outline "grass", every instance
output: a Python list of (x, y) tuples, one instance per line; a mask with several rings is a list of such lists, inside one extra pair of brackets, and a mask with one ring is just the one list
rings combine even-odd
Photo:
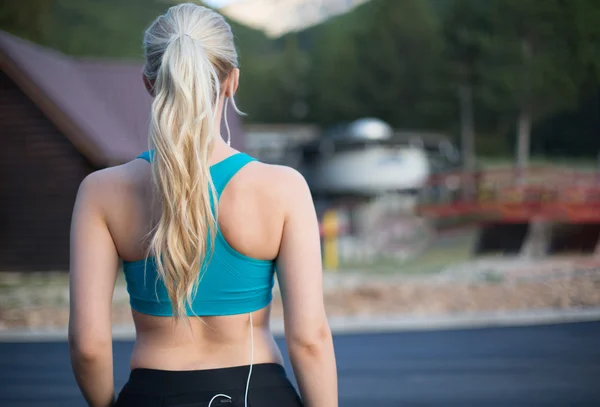
[(504, 276), (496, 271), (492, 270), (486, 270), (482, 275), (482, 281), (488, 283), (498, 284), (504, 282), (505, 278)]
[(49, 271), (47, 272), (0, 272), (0, 294), (4, 291), (19, 287), (53, 286), (64, 286), (68, 285), (68, 272)]
[[(547, 157), (532, 157), (528, 163), (533, 166), (566, 167), (570, 169), (583, 170), (597, 170), (599, 166), (597, 160), (586, 158), (560, 157), (553, 158)], [(483, 168), (488, 169), (504, 168), (514, 166), (515, 162), (514, 157), (478, 157), (477, 161)]]
[[(20, 287), (32, 287), (47, 286), (54, 287), (58, 286), (67, 287), (68, 285), (69, 275), (67, 271), (51, 271), (43, 272), (0, 272), (0, 295), (7, 290), (8, 290)], [(116, 282), (117, 286), (125, 284), (124, 276), (121, 270), (119, 269)]]
[[(1, 301), (0, 308), (19, 308), (31, 306), (67, 306), (69, 299), (69, 274), (65, 271), (49, 271), (47, 272), (0, 272), (0, 295)], [(124, 286), (125, 282), (123, 274), (119, 272), (116, 283), (117, 286)]]
[(472, 258), (472, 251), (476, 234), (473, 232), (467, 232), (459, 235), (444, 237), (438, 239), (426, 250), (412, 259), (405, 261), (401, 261), (390, 256), (380, 256), (370, 261), (362, 262), (344, 262), (341, 266), (341, 270), (355, 271), (359, 270), (365, 272), (377, 274), (390, 274), (415, 275), (434, 274), (440, 272), (448, 266), (461, 263)]

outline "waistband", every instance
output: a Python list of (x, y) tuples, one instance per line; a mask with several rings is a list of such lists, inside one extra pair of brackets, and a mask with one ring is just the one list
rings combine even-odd
[[(199, 392), (219, 390), (224, 391), (228, 389), (245, 389), (250, 365), (204, 370), (174, 371), (140, 368), (133, 369), (130, 373), (130, 377), (123, 390), (129, 393), (152, 395), (163, 395), (185, 393), (191, 391)], [(283, 367), (275, 363), (253, 364), (250, 388), (292, 386)]]

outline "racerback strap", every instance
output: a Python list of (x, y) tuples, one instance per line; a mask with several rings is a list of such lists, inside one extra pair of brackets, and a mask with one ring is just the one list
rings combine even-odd
[(237, 153), (212, 166), (211, 167), (211, 174), (218, 197), (220, 197), (223, 191), (232, 178), (247, 164), (257, 160), (244, 153)]
[(143, 159), (150, 163), (152, 160), (154, 155), (154, 151), (152, 150), (150, 151), (145, 151), (135, 158), (139, 159)]
[[(220, 197), (223, 191), (232, 178), (246, 165), (251, 162), (256, 161), (256, 159), (244, 153), (236, 153), (213, 165), (210, 168), (211, 175), (218, 197)], [(154, 150), (142, 152), (137, 158), (142, 159), (148, 162), (152, 162), (154, 155)]]

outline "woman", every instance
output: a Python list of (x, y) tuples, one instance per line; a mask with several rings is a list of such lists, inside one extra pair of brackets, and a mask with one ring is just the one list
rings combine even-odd
[[(332, 338), (324, 311), (318, 225), (309, 190), (303, 178), (290, 168), (262, 164), (232, 149), (219, 135), (222, 112), (237, 91), (239, 74), (231, 29), (222, 17), (210, 9), (187, 3), (171, 8), (147, 29), (144, 39), (146, 62), (142, 78), (153, 100), (149, 140), (153, 149), (132, 162), (93, 173), (82, 182), (74, 208), (71, 250), (71, 307), (69, 340), (73, 370), (81, 391), (90, 406), (110, 406), (114, 404), (111, 337), (111, 301), (119, 263), (122, 258), (136, 330), (130, 377), (117, 399), (115, 406), (305, 406), (326, 407), (337, 406), (337, 380)], [(282, 369), (282, 357), (269, 329), (269, 312), (275, 268), (282, 293), (287, 346), (302, 397), (302, 403)]]

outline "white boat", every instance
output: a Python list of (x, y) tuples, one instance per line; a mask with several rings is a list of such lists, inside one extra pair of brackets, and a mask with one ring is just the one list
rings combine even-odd
[[(396, 132), (387, 124), (377, 119), (367, 118), (355, 121), (338, 132), (328, 135), (309, 145), (304, 147), (304, 162), (303, 171), (313, 191), (319, 194), (334, 195), (353, 194), (364, 195), (379, 195), (392, 192), (415, 192), (425, 184), (430, 174), (440, 166), (439, 156), (447, 156), (458, 160), (455, 149), (442, 136), (413, 132)], [(430, 139), (437, 139), (436, 143), (431, 144)]]

